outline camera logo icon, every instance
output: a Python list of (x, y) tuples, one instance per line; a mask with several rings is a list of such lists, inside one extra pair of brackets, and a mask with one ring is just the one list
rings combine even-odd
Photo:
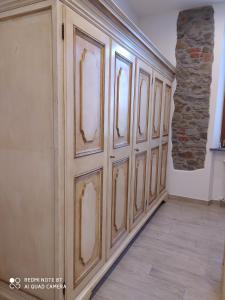
[(19, 283), (21, 283), (21, 279), (19, 278), (10, 278), (9, 281), (9, 285), (10, 289), (19, 289), (21, 288), (21, 284)]

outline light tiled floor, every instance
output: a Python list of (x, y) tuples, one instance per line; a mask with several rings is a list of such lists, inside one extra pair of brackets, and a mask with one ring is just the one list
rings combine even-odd
[(160, 208), (143, 231), (93, 298), (95, 300), (219, 300), (221, 291), (221, 278), (225, 236), (225, 209), (217, 206), (210, 206), (181, 202), (177, 200), (169, 200), (166, 204), (160, 207)]

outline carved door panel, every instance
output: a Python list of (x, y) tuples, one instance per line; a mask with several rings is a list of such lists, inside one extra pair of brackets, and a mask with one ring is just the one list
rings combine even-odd
[(131, 157), (132, 149), (133, 107), (134, 85), (135, 57), (124, 48), (112, 41), (111, 58), (111, 92), (110, 105), (109, 148), (109, 169), (108, 182), (109, 202), (107, 219), (108, 221), (108, 239), (107, 243), (108, 247), (108, 256), (119, 246), (121, 241), (126, 237), (129, 231), (129, 213), (131, 181)]
[(137, 66), (138, 74), (136, 89), (136, 97), (135, 105), (136, 103), (135, 112), (135, 122), (136, 138), (135, 140), (136, 144), (140, 143), (147, 142), (148, 138), (149, 126), (149, 117), (150, 97), (151, 79), (152, 73), (151, 68), (142, 62), (138, 62)]
[(150, 178), (149, 189), (148, 194), (149, 192), (148, 199), (148, 205), (149, 205), (157, 198), (158, 192), (158, 181), (159, 163), (159, 147), (158, 147), (151, 149), (151, 153), (150, 158), (151, 156), (150, 163)]
[(130, 224), (132, 228), (137, 222), (145, 211), (146, 199), (146, 193), (147, 163), (147, 151), (146, 151), (136, 154), (135, 155), (135, 163), (133, 169), (134, 170), (133, 174), (133, 178), (134, 182), (132, 192), (132, 199), (133, 199), (131, 208), (132, 212)]
[(160, 193), (165, 190), (166, 186), (166, 181), (167, 167), (167, 163), (168, 147), (168, 143), (164, 143), (161, 147), (161, 155), (160, 172), (160, 188), (159, 186)]
[(153, 110), (152, 129), (152, 137), (153, 139), (158, 138), (160, 137), (161, 121), (162, 110), (163, 92), (163, 79), (161, 79), (161, 76), (155, 75), (154, 78), (154, 84), (153, 103)]
[(106, 199), (107, 178), (108, 112), (109, 38), (103, 33), (67, 7), (65, 28), (66, 56), (65, 70), (66, 74), (66, 132), (66, 208), (66, 277), (67, 287), (66, 291), (68, 299), (74, 299), (84, 286), (94, 275), (104, 262), (105, 256)]
[(137, 60), (136, 71), (136, 76), (134, 114), (134, 130), (133, 141), (132, 170), (132, 195), (131, 193), (132, 204), (130, 210), (130, 228), (132, 229), (141, 219), (142, 215), (145, 211), (146, 202), (147, 198), (147, 188), (146, 190), (148, 175), (148, 163), (150, 148), (150, 115), (152, 84), (151, 86), (152, 74), (152, 69), (145, 63), (140, 60)]
[(163, 112), (164, 110), (163, 125), (163, 136), (168, 136), (169, 132), (170, 119), (171, 101), (171, 85), (170, 87), (167, 83), (165, 86), (165, 94), (164, 103), (164, 107)]
[(111, 214), (111, 248), (127, 230), (127, 222), (128, 200), (129, 174), (129, 159), (125, 159), (123, 160), (114, 162), (112, 168), (112, 201), (111, 205), (112, 209)]

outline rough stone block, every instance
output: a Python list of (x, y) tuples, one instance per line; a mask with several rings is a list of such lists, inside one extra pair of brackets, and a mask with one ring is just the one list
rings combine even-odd
[(196, 9), (186, 10), (179, 13), (177, 24), (177, 35), (176, 58), (177, 63), (176, 70), (177, 87), (174, 95), (175, 109), (172, 125), (173, 160), (175, 169), (184, 170), (194, 170), (204, 168), (205, 157), (206, 153), (207, 135), (209, 119), (209, 110), (210, 88), (212, 77), (212, 68), (214, 44), (214, 12), (212, 6), (207, 6)]

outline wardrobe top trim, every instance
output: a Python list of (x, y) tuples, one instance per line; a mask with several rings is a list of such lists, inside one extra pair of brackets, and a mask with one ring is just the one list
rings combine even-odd
[(131, 31), (133, 35), (137, 37), (142, 43), (148, 47), (150, 51), (154, 53), (174, 74), (175, 72), (175, 68), (173, 64), (165, 57), (164, 56), (157, 47), (146, 35), (140, 28), (140, 27), (136, 25), (132, 19), (127, 16), (123, 10), (112, 0), (97, 0), (100, 2), (110, 11), (114, 14), (115, 17), (120, 20), (121, 23)]
[(169, 77), (171, 81), (174, 77), (175, 72), (175, 68), (160, 52), (156, 47), (142, 31), (125, 14), (112, 0), (59, 0), (87, 19), (102, 30), (109, 35), (118, 42), (122, 44), (135, 53), (143, 60), (153, 67), (157, 71)]
[(42, 3), (49, 2), (53, 4), (60, 1), (73, 9), (78, 13), (86, 18), (119, 42), (125, 45), (127, 48), (132, 50), (137, 53), (140, 58), (152, 66), (157, 71), (167, 76), (172, 80), (175, 73), (175, 67), (167, 60), (150, 40), (130, 18), (117, 6), (113, 0), (37, 0), (0, 0), (0, 13), (30, 5), (42, 2)]

